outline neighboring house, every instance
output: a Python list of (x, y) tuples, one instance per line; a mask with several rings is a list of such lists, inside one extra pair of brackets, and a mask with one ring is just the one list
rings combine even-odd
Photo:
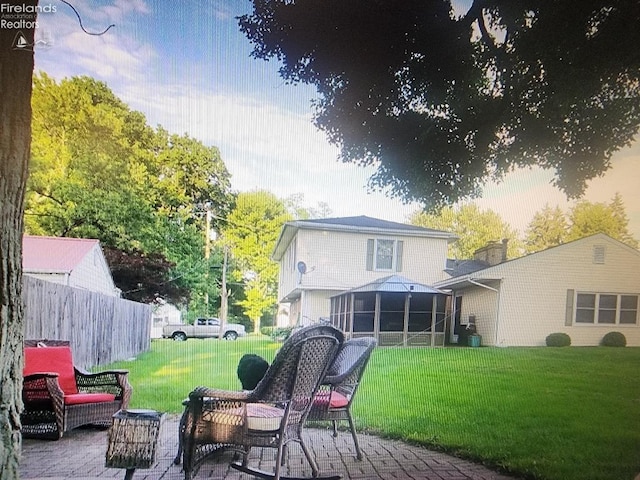
[(96, 292), (115, 297), (120, 297), (120, 290), (116, 288), (112, 278), (111, 273), (98, 240), (90, 239), (38, 236), (23, 235), (23, 273), (47, 281)]
[(151, 338), (162, 338), (162, 330), (165, 325), (182, 323), (181, 312), (177, 307), (169, 303), (162, 301), (157, 304), (153, 305), (151, 332)]
[(603, 234), (598, 234), (509, 261), (505, 261), (504, 250), (506, 244), (493, 244), (479, 252), (480, 256), (474, 260), (448, 263), (448, 272), (453, 277), (434, 283), (435, 288), (452, 289), (454, 327), (451, 331), (452, 337), (469, 323), (474, 323), (484, 345), (505, 346), (543, 346), (549, 333), (564, 332), (571, 337), (572, 345), (581, 346), (598, 345), (605, 334), (611, 331), (620, 331), (626, 336), (628, 346), (640, 346), (640, 252)]
[(391, 275), (401, 274), (407, 282), (429, 285), (448, 277), (446, 271), (446, 256), (448, 244), (458, 238), (452, 233), (362, 216), (292, 221), (285, 224), (275, 246), (272, 258), (280, 264), (279, 297), (281, 304), (289, 304), (289, 321), (290, 325), (310, 323), (329, 319), (331, 310), (331, 298)]

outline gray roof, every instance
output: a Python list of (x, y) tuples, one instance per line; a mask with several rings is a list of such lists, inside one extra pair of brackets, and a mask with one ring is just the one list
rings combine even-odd
[(467, 275), (478, 271), (486, 268), (490, 266), (487, 262), (477, 260), (467, 259), (460, 260), (454, 259), (447, 259), (446, 263), (446, 267), (445, 271), (452, 277), (457, 277), (463, 275)]
[(444, 233), (443, 231), (413, 225), (374, 218), (362, 215), (363, 216), (341, 217), (317, 219), (300, 220), (292, 223), (303, 224), (328, 225), (378, 229), (383, 230), (387, 229), (396, 230), (402, 230), (422, 232), (429, 231), (431, 232)]
[(443, 294), (448, 294), (436, 288), (413, 281), (403, 276), (397, 275), (393, 275), (377, 279), (370, 283), (355, 288), (342, 293), (340, 295), (347, 293), (379, 292), (396, 293), (420, 293)]

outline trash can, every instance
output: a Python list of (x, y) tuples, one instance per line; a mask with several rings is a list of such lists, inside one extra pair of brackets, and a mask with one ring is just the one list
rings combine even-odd
[(480, 347), (481, 343), (481, 335), (475, 334), (473, 334), (468, 336), (468, 345), (471, 347)]

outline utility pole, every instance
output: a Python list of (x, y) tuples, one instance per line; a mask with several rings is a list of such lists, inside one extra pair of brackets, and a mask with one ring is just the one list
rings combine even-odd
[[(224, 251), (222, 271), (221, 292), (221, 300), (220, 315), (221, 331), (223, 331), (228, 317), (228, 303), (229, 293), (227, 287), (227, 274), (228, 252), (228, 246), (224, 244)], [(221, 334), (219, 338), (223, 338)]]
[[(211, 215), (211, 211), (208, 204), (206, 208), (205, 243), (205, 263), (206, 267), (205, 276), (205, 283), (208, 289), (209, 281), (209, 271), (210, 245)], [(205, 290), (205, 304), (206, 314), (205, 316), (209, 317), (209, 297), (208, 290)]]

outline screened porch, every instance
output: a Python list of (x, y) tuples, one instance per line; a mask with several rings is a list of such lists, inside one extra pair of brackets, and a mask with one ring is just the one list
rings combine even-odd
[(348, 338), (375, 336), (380, 346), (444, 346), (445, 342), (447, 293), (429, 286), (414, 282), (404, 277), (393, 275), (337, 295), (331, 298), (331, 312), (330, 317), (332, 325), (342, 330)]

